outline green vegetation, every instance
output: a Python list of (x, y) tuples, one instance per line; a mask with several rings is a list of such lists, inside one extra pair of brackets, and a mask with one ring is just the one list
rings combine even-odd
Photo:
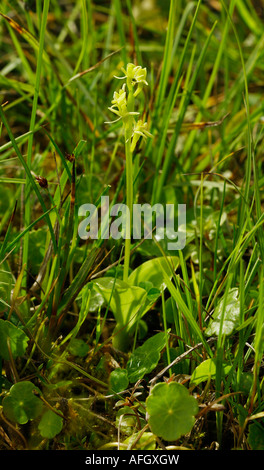
[[(1, 2), (0, 31), (1, 46), (0, 77), (0, 450), (99, 450), (128, 449), (255, 450), (264, 448), (264, 390), (263, 359), (264, 337), (264, 252), (263, 65), (264, 35), (263, 6), (256, 0), (132, 1), (53, 0), (10, 2)], [(131, 207), (136, 204), (186, 205), (186, 246), (181, 250), (168, 250), (171, 232), (153, 226), (152, 237), (144, 239), (104, 237), (106, 227), (102, 224), (99, 237), (82, 239), (77, 229), (85, 214), (78, 211), (83, 204), (92, 203), (98, 211), (100, 221), (104, 221), (103, 196), (109, 196), (110, 210), (117, 202)], [(132, 234), (132, 223), (122, 229)], [(174, 215), (176, 231), (178, 216), (177, 209)]]

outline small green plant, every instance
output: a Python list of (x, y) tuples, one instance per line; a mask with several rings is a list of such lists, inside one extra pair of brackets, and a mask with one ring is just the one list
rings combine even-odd
[[(0, 71), (0, 449), (78, 450), (119, 449), (157, 451), (176, 449), (264, 450), (263, 330), (264, 320), (264, 261), (263, 91), (262, 87), (264, 38), (261, 2), (246, 0), (207, 2), (200, 0), (186, 2), (151, 0), (147, 2), (113, 0), (101, 2), (91, 0), (26, 2), (14, 0), (1, 2), (0, 23), (1, 58)], [(130, 220), (136, 203), (149, 205), (186, 204), (186, 246), (181, 250), (169, 250), (167, 245), (177, 224), (177, 209), (171, 227), (156, 227), (155, 244), (151, 237), (134, 243), (135, 218)], [(81, 239), (78, 230), (81, 204), (92, 203), (104, 221), (103, 195), (111, 200), (110, 215), (114, 204), (129, 207), (130, 214), (122, 224), (124, 244), (104, 236), (106, 223), (101, 223), (101, 237)], [(114, 116), (112, 125), (104, 125), (108, 114)]]
[(137, 66), (132, 63), (128, 63), (126, 69), (121, 68), (125, 75), (122, 77), (115, 77), (121, 79), (127, 79), (119, 91), (115, 91), (113, 96), (112, 105), (109, 109), (118, 116), (117, 121), (122, 120), (125, 140), (126, 168), (126, 200), (129, 214), (126, 218), (125, 241), (125, 248), (124, 271), (123, 280), (127, 281), (129, 273), (129, 267), (131, 243), (131, 234), (133, 202), (133, 185), (134, 179), (133, 152), (140, 137), (146, 138), (152, 136), (148, 130), (148, 124), (141, 119), (137, 119), (140, 113), (135, 110), (135, 98), (141, 93), (144, 85), (148, 85), (146, 80), (147, 70), (141, 66)]
[(22, 381), (13, 385), (10, 389), (9, 393), (3, 400), (3, 410), (6, 417), (13, 422), (23, 425), (41, 416), (41, 417), (38, 427), (41, 436), (51, 439), (55, 437), (62, 430), (63, 424), (63, 414), (57, 410), (48, 409), (43, 412), (45, 408), (43, 402), (39, 397), (41, 397), (41, 390), (29, 381)]
[(117, 349), (124, 350), (128, 350), (131, 342), (131, 336), (135, 331), (136, 326), (140, 320), (151, 308), (155, 302), (159, 298), (166, 287), (163, 276), (163, 270), (168, 278), (172, 278), (174, 271), (177, 267), (180, 259), (175, 255), (174, 257), (159, 257), (146, 261), (136, 268), (129, 276), (126, 282), (122, 280), (110, 276), (96, 279), (93, 282), (94, 289), (99, 293), (106, 305), (110, 308), (117, 322), (113, 334), (113, 344)]
[(25, 424), (29, 421), (39, 416), (43, 409), (43, 403), (33, 392), (37, 392), (41, 395), (41, 392), (38, 387), (37, 387), (32, 383), (28, 381), (22, 381), (15, 384), (11, 387), (9, 392), (3, 400), (3, 410), (7, 418), (14, 422), (21, 424)]

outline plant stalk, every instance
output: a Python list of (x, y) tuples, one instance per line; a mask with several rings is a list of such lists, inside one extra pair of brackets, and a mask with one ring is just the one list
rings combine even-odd
[(123, 280), (126, 282), (128, 278), (129, 272), (130, 257), (131, 241), (131, 229), (132, 221), (133, 199), (133, 169), (132, 154), (130, 148), (130, 138), (127, 137), (127, 131), (125, 134), (126, 142), (125, 146), (126, 158), (126, 201), (128, 209), (128, 212), (126, 220), (126, 231), (125, 244), (124, 263), (124, 267)]
[[(125, 248), (124, 257), (124, 267), (123, 280), (127, 283), (129, 272), (131, 241), (132, 218), (133, 204), (133, 159), (131, 150), (132, 128), (133, 118), (129, 116), (128, 120), (125, 124), (125, 143), (126, 165), (126, 202), (128, 209), (128, 214), (126, 220)], [(127, 83), (129, 92), (128, 96), (127, 105), (128, 112), (134, 112), (134, 103), (133, 88), (129, 81)]]

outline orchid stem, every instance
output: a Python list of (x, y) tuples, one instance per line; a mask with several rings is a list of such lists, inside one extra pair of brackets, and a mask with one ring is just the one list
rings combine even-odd
[(129, 272), (130, 259), (131, 239), (132, 215), (133, 205), (133, 170), (132, 153), (130, 147), (131, 142), (129, 136), (127, 136), (128, 132), (125, 133), (126, 144), (125, 142), (126, 164), (126, 200), (128, 211), (126, 222), (125, 250), (124, 257), (124, 267), (123, 280), (127, 283)]
[[(124, 257), (124, 267), (123, 280), (127, 283), (129, 272), (130, 259), (131, 239), (132, 221), (133, 199), (133, 162), (131, 148), (132, 131), (133, 121), (133, 117), (129, 116), (128, 120), (125, 126), (125, 143), (126, 165), (126, 200), (128, 211), (126, 222), (125, 250)], [(128, 89), (129, 91), (127, 103), (127, 108), (128, 112), (134, 112), (134, 101), (133, 90), (132, 85), (128, 84)]]
[[(147, 128), (147, 123), (140, 119), (134, 118), (141, 113), (135, 111), (135, 98), (142, 90), (143, 84), (148, 85), (146, 78), (146, 68), (129, 63), (124, 71), (125, 76), (120, 78), (126, 78), (126, 82), (118, 92), (114, 92), (114, 96), (112, 102), (112, 106), (108, 108), (116, 115), (119, 116), (117, 120), (122, 119), (125, 138), (126, 172), (126, 203), (127, 209), (125, 233), (125, 243), (124, 264), (123, 279), (126, 283), (128, 281), (130, 261), (131, 241), (133, 201), (133, 182), (134, 178), (133, 159), (132, 155), (136, 145), (140, 137), (152, 137)], [(136, 84), (136, 89), (134, 88)]]

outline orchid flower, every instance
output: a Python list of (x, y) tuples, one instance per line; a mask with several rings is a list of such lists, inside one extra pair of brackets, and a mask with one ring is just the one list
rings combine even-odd
[(147, 71), (146, 68), (142, 68), (141, 66), (136, 66), (132, 63), (128, 63), (126, 69), (122, 68), (120, 69), (126, 74), (122, 77), (117, 77), (115, 78), (122, 79), (127, 79), (127, 83), (129, 88), (132, 86), (137, 85), (137, 88), (134, 93), (134, 97), (135, 97), (139, 94), (143, 87), (143, 85), (148, 85), (148, 83), (146, 80)]
[(112, 102), (111, 100), (112, 106), (108, 108), (110, 110), (114, 113), (119, 116), (117, 120), (111, 122), (116, 122), (123, 118), (124, 122), (124, 124), (127, 119), (128, 116), (138, 115), (140, 113), (136, 112), (128, 112), (127, 107), (127, 100), (125, 88), (127, 86), (124, 84), (122, 88), (117, 92), (115, 90), (114, 94)]
[(133, 157), (132, 153), (140, 137), (152, 137), (147, 127), (147, 123), (140, 119), (134, 118), (141, 113), (135, 111), (135, 102), (134, 98), (142, 91), (144, 85), (148, 85), (146, 80), (147, 70), (140, 66), (136, 66), (132, 63), (128, 63), (126, 69), (122, 68), (125, 76), (116, 78), (127, 80), (119, 91), (115, 91), (111, 103), (112, 105), (108, 109), (119, 117), (112, 123), (122, 119), (125, 139), (126, 167), (126, 199), (130, 217), (128, 218), (126, 227), (128, 235), (125, 240), (124, 270), (123, 279), (126, 283), (128, 279), (130, 254), (132, 217), (133, 195), (133, 188), (134, 172)]
[(152, 137), (152, 135), (148, 130), (148, 123), (141, 120), (138, 120), (134, 126), (132, 134), (132, 141), (130, 149), (131, 149), (131, 152), (133, 152), (135, 148), (136, 144), (140, 137), (141, 135), (143, 138)]

